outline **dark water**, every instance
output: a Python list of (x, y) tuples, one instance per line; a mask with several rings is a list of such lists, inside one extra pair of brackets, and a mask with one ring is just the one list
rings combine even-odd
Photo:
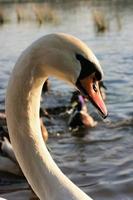
[[(86, 130), (80, 130), (86, 133), (84, 137), (75, 137), (68, 131), (67, 124), (65, 117), (54, 115), (52, 120), (48, 126), (50, 133), (49, 142), (48, 142), (54, 158), (64, 173), (87, 193), (96, 200), (133, 200), (133, 109), (133, 31), (133, 1), (126, 1), (126, 5), (123, 1), (74, 1), (72, 2), (66, 1), (66, 3), (61, 3), (51, 5), (55, 7), (60, 20), (59, 24), (44, 24), (39, 27), (37, 23), (28, 21), (17, 24), (14, 19), (14, 6), (10, 5), (10, 14), (12, 18), (12, 22), (0, 26), (0, 108), (2, 109), (4, 106), (5, 91), (9, 76), (16, 61), (21, 52), (33, 41), (45, 34), (53, 32), (64, 32), (72, 34), (78, 37), (87, 43), (92, 49), (101, 62), (105, 75), (105, 85), (108, 87), (106, 104), (109, 112), (109, 117), (104, 121), (99, 118), (94, 108), (89, 105), (92, 114), (99, 122), (97, 128)], [(49, 97), (49, 101), (45, 102), (46, 107), (67, 106), (73, 89), (61, 82), (55, 79), (51, 79), (51, 90), (50, 94), (55, 97), (54, 99)], [(97, 33), (94, 26), (92, 14), (95, 9), (99, 10), (105, 14), (109, 29), (103, 33)], [(28, 4), (28, 9), (32, 5)]]

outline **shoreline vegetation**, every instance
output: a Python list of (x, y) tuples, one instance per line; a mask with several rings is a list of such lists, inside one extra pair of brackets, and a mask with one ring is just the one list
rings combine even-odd
[[(0, 25), (2, 25), (8, 22), (8, 23), (14, 21), (18, 23), (26, 21), (35, 22), (36, 22), (40, 25), (45, 23), (49, 23), (56, 24), (56, 25), (60, 22), (60, 18), (56, 10), (51, 4), (47, 2), (39, 3), (34, 2), (28, 6), (24, 6), (27, 4), (21, 4), (18, 2), (17, 1), (14, 7), (13, 6), (13, 11), (11, 15), (8, 10), (9, 9), (7, 9), (1, 5), (0, 8)], [(26, 2), (29, 3), (31, 2)]]
[(0, 3), (4, 4), (9, 3), (47, 3), (52, 2), (50, 3), (54, 2), (55, 3), (61, 1), (63, 2), (63, 0), (58, 0), (60, 1), (56, 0), (52, 1), (54, 0), (0, 0)]
[[(44, 2), (36, 0), (33, 1), (33, 0), (26, 1), (26, 3), (30, 3), (29, 6), (25, 6), (28, 5), (23, 2), (26, 0), (4, 0), (7, 2), (11, 1), (15, 3), (16, 3), (14, 7), (13, 5), (13, 11), (11, 16), (10, 12), (3, 6), (0, 6), (0, 25), (14, 21), (18, 23), (25, 22), (25, 21), (36, 22), (40, 25), (47, 23), (50, 23), (56, 25), (60, 23), (61, 23), (61, 19), (60, 15), (57, 11), (55, 7), (53, 6), (52, 5), (50, 1)], [(106, 18), (105, 14), (101, 11), (96, 9), (97, 10), (92, 11), (92, 18), (94, 25), (95, 30), (97, 33), (102, 32), (104, 32), (103, 33), (107, 31), (109, 26), (108, 21)], [(0, 0), (0, 3), (3, 2), (3, 0)]]
[[(37, 3), (42, 2), (48, 2), (50, 1), (40, 0), (0, 0), (0, 3), (28, 3), (33, 2)], [(56, 0), (55, 1), (56, 3)]]

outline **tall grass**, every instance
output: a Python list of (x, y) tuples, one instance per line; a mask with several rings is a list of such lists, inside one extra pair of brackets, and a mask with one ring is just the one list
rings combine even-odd
[[(15, 19), (18, 23), (26, 21), (35, 21), (39, 23), (40, 25), (44, 23), (52, 23), (57, 24), (59, 22), (59, 18), (56, 11), (53, 7), (51, 7), (49, 3), (34, 4), (30, 4), (27, 6), (18, 3), (15, 7), (15, 12), (12, 13), (15, 13)], [(10, 13), (8, 9), (3, 10), (5, 9), (2, 7), (0, 7), (0, 25), (4, 24), (7, 21), (14, 19), (14, 14)]]
[(4, 12), (2, 8), (0, 8), (0, 25), (3, 25), (4, 24), (6, 20), (5, 19)]
[(20, 23), (23, 19), (24, 21), (24, 11), (22, 7), (21, 6), (17, 6), (16, 9), (16, 14), (17, 22)]
[(96, 10), (94, 11), (93, 11), (92, 15), (93, 13), (93, 19), (96, 31), (99, 32), (104, 32), (108, 30), (109, 26), (109, 25), (104, 13), (101, 11)]
[(44, 22), (51, 23), (57, 23), (58, 21), (58, 19), (55, 9), (52, 8), (49, 4), (45, 3), (42, 5), (34, 5), (33, 9), (35, 16), (36, 19), (39, 24), (46, 23)]

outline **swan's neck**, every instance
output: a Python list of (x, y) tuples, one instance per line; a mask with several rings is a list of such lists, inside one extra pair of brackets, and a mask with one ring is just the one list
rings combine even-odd
[(23, 172), (32, 188), (40, 199), (45, 200), (90, 200), (90, 198), (85, 194), (77, 187), (62, 173), (53, 160), (48, 151), (43, 140), (40, 127), (39, 115), (40, 101), (41, 92), (42, 86), (47, 77), (42, 79), (35, 73), (35, 69), (31, 65), (27, 64), (26, 69), (22, 66), (25, 60), (24, 60), (17, 63), (9, 83), (7, 94), (6, 103), (6, 108), (7, 120), (11, 141), (18, 161), (21, 167)]

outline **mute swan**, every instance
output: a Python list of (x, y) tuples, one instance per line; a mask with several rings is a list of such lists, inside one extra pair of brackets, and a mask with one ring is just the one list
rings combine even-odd
[(102, 70), (98, 61), (89, 48), (82, 42), (73, 36), (61, 33), (57, 33), (44, 36), (35, 42), (22, 53), (15, 66), (8, 85), (6, 97), (6, 109), (7, 123), (11, 140), (15, 153), (17, 159), (27, 180), (38, 197), (42, 200), (93, 200), (88, 196), (66, 177), (58, 167), (52, 158), (46, 147), (41, 134), (39, 115), (40, 99), (42, 87), (48, 76), (55, 76), (66, 81), (75, 86), (85, 94), (98, 109), (101, 113), (103, 117), (107, 117), (107, 111), (99, 91), (98, 82), (102, 78), (103, 74)]

